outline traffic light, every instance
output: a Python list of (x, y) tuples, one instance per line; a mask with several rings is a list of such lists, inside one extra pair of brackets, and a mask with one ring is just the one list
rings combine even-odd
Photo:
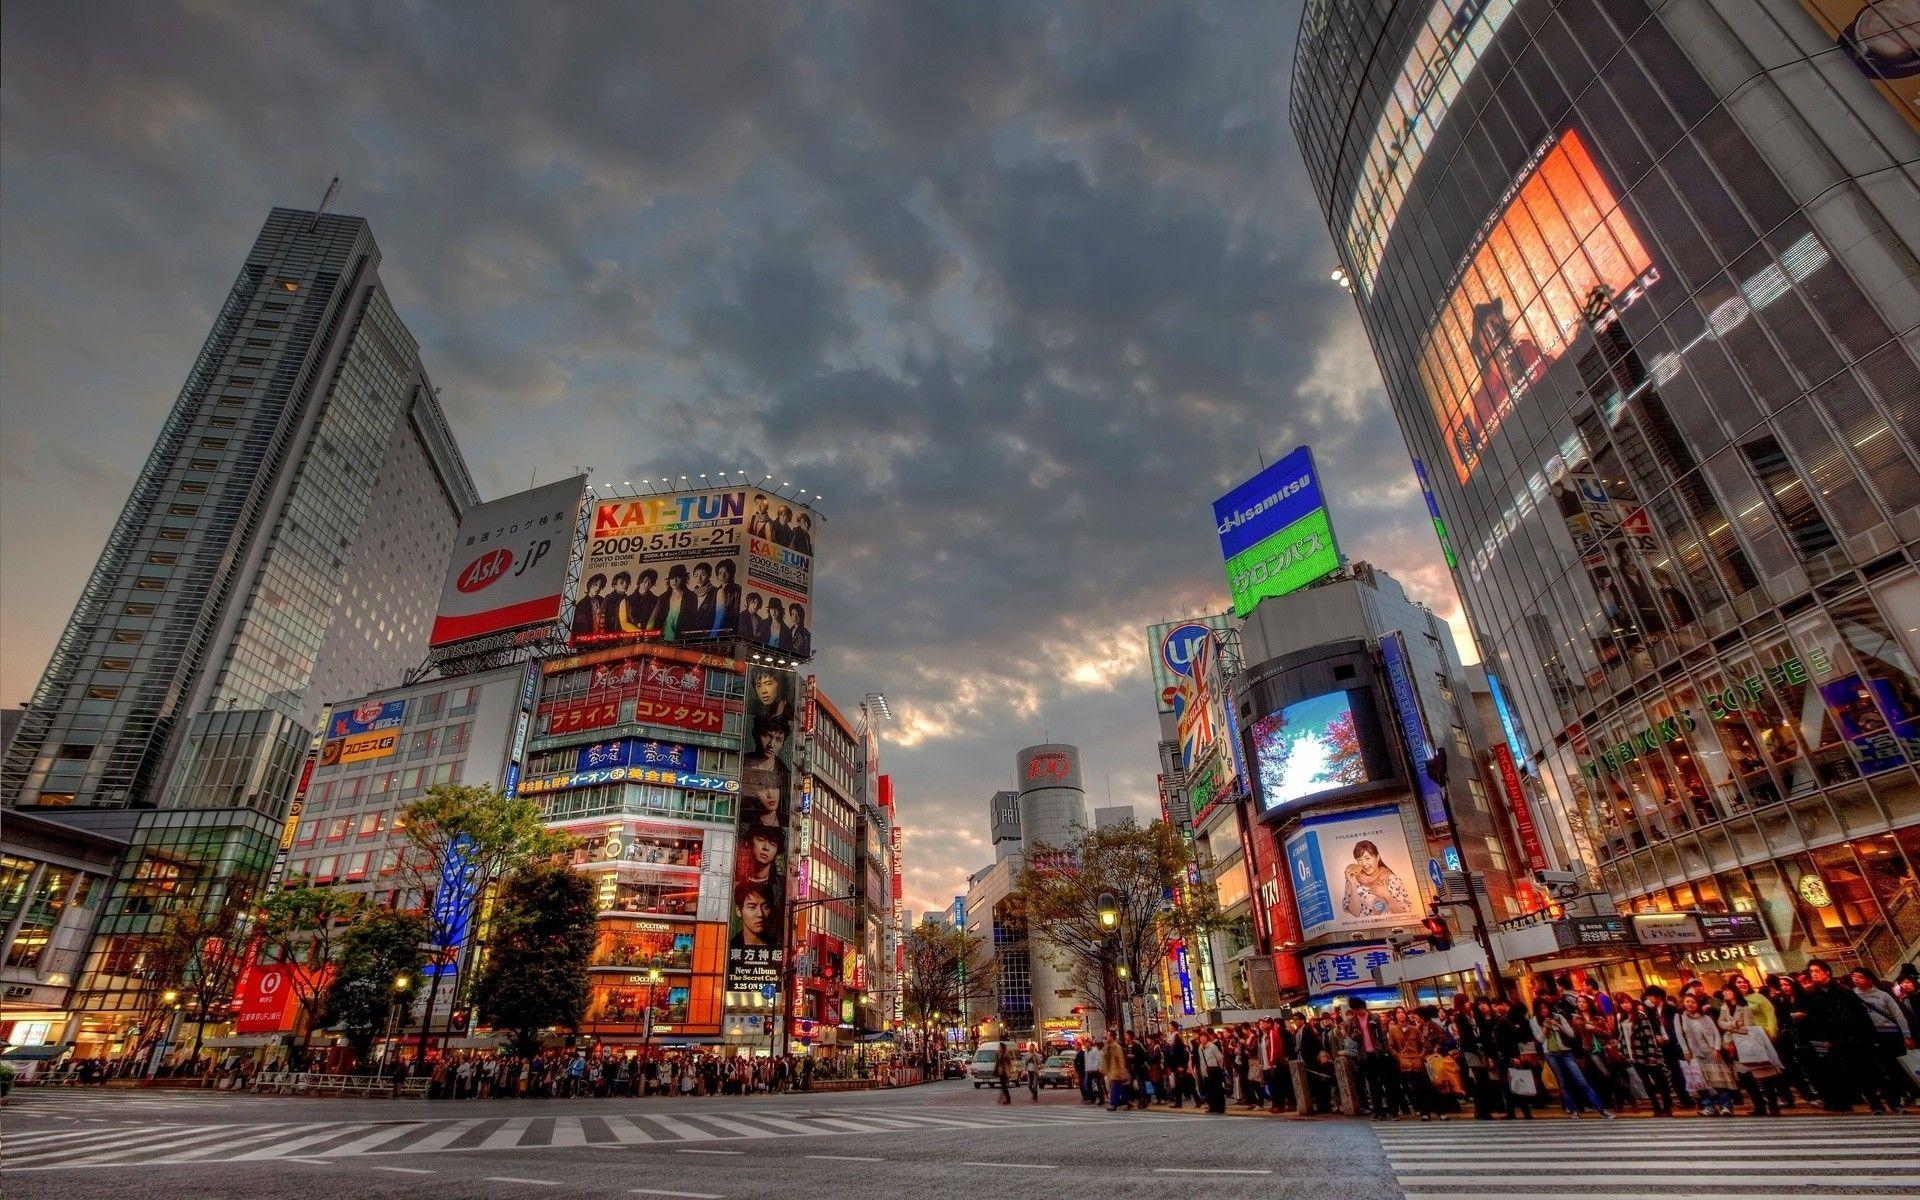
[(1449, 949), (1451, 944), (1451, 932), (1445, 918), (1437, 914), (1432, 914), (1423, 918), (1422, 923), (1432, 950), (1436, 952), (1443, 952)]

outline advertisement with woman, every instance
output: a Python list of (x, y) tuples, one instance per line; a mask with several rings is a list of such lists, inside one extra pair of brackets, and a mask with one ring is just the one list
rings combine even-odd
[(785, 914), (793, 786), (797, 773), (794, 758), (798, 728), (797, 677), (792, 671), (756, 667), (748, 673), (745, 711), (754, 746), (742, 761), (740, 798), (736, 826), (736, 855), (730, 912), (726, 983), (727, 990), (755, 990), (779, 983), (785, 959)]
[(1305, 819), (1286, 843), (1287, 859), (1304, 934), (1310, 938), (1326, 934), (1383, 930), (1417, 923), (1422, 912), (1417, 880), (1399, 806), (1387, 806)]

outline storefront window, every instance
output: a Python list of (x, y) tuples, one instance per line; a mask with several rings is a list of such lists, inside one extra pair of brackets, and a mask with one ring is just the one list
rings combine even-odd
[(691, 927), (631, 921), (603, 923), (597, 939), (593, 963), (595, 967), (659, 967), (664, 970), (686, 970), (692, 968), (694, 933)]
[(675, 916), (692, 916), (697, 908), (698, 894), (697, 885), (642, 882), (622, 879), (615, 882), (609, 892), (604, 879), (601, 884), (602, 910), (623, 913), (656, 913)]
[(1920, 883), (1914, 868), (1914, 851), (1920, 851), (1920, 827), (1911, 827), (1897, 835), (1890, 833), (1856, 839), (1853, 844), (1867, 885), (1884, 918), (1885, 925), (1869, 939), (1870, 959), (1881, 974), (1889, 974), (1899, 966), (1904, 952), (1920, 940)]

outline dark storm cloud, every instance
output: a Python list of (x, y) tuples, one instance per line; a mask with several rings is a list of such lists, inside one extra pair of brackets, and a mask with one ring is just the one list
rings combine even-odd
[[(1268, 460), (1309, 439), (1331, 478), (1344, 546), (1399, 572), (1415, 592), (1451, 608), (1405, 455), (1347, 301), (1325, 281), (1332, 255), (1285, 126), (1285, 80), (1298, 8), (1247, 4), (507, 5), (14, 5), (0, 27), (0, 238), (7, 383), (0, 446), (8, 462), (85, 463), (97, 485), (77, 496), (46, 471), (8, 472), (5, 521), (5, 699), (26, 694), (243, 250), (269, 203), (310, 204), (335, 170), (345, 180), (338, 207), (372, 221), (399, 309), (418, 338), (483, 490), (493, 495), (591, 463), (600, 482), (745, 468), (826, 494), (816, 628), (822, 683), (843, 699), (884, 688), (901, 716), (886, 752), (911, 827), (911, 909), (939, 905), (984, 862), (984, 798), (1008, 776), (1014, 749), (1047, 736), (1083, 745), (1092, 800), (1152, 805), (1155, 731), (1139, 629), (1225, 602), (1208, 501)], [(112, 349), (67, 333), (112, 330)]]

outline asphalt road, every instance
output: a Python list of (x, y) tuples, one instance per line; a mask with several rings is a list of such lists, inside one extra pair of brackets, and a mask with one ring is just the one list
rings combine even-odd
[(1683, 1119), (1475, 1124), (1216, 1117), (1164, 1110), (1108, 1114), (1063, 1091), (1001, 1107), (990, 1094), (956, 1082), (899, 1091), (704, 1099), (442, 1102), (286, 1098), (147, 1091), (20, 1090), (0, 1116), (0, 1192), (12, 1200), (71, 1197), (176, 1200), (186, 1198), (537, 1196), (678, 1197), (688, 1200), (807, 1200), (812, 1197), (1155, 1197), (1463, 1200), (1467, 1197), (1908, 1195), (1920, 1193), (1920, 1118)]

